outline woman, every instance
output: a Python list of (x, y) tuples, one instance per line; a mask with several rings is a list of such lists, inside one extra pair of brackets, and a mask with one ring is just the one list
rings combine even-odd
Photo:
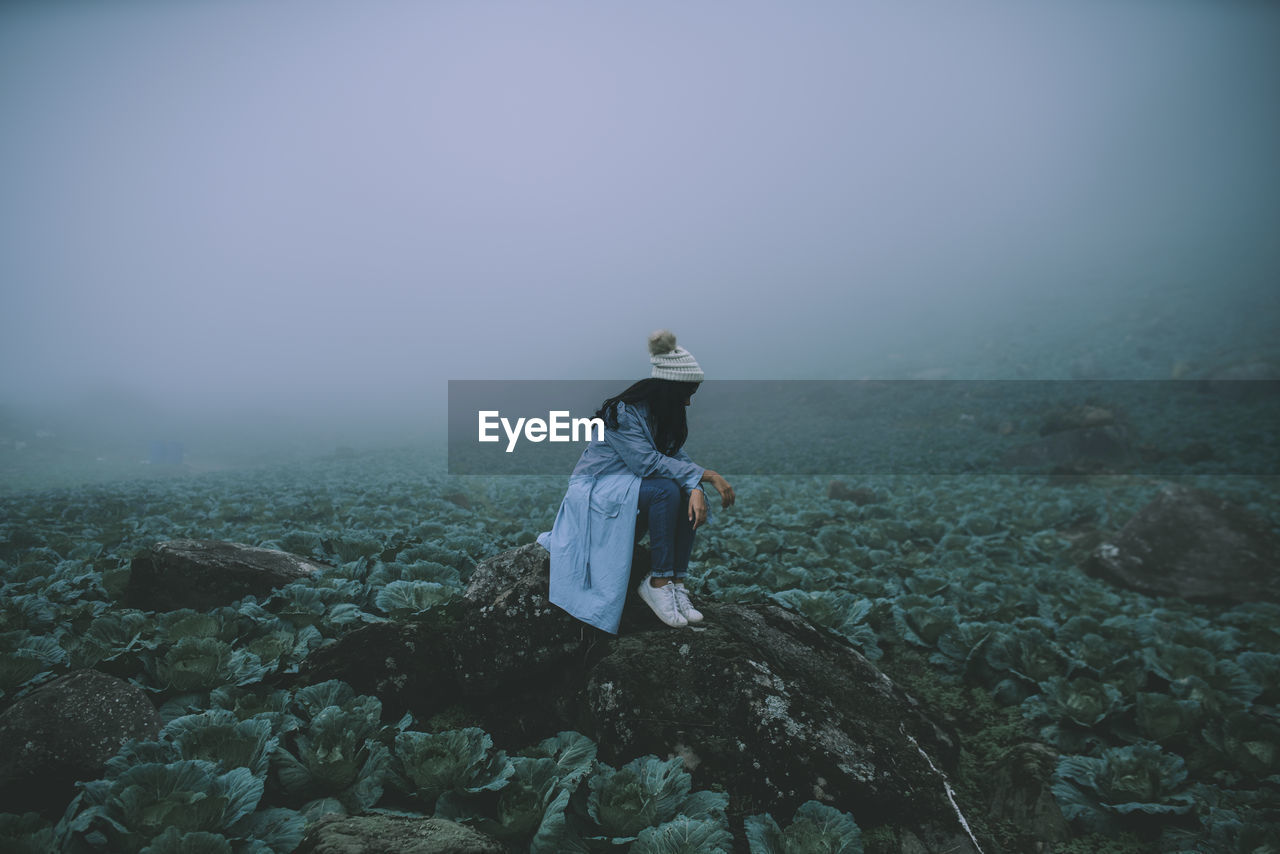
[(709, 519), (707, 500), (701, 484), (708, 483), (718, 491), (725, 509), (735, 502), (735, 491), (722, 476), (693, 462), (682, 448), (687, 437), (686, 409), (704, 376), (700, 366), (669, 330), (660, 330), (649, 337), (651, 376), (603, 403), (596, 415), (605, 422), (604, 440), (593, 440), (584, 451), (571, 476), (552, 529), (537, 539), (551, 554), (550, 600), (573, 616), (606, 632), (617, 633), (628, 586), (634, 544), (647, 526), (650, 537), (651, 572), (639, 586), (639, 596), (665, 624), (678, 628), (703, 619), (691, 603), (684, 585), (695, 530)]

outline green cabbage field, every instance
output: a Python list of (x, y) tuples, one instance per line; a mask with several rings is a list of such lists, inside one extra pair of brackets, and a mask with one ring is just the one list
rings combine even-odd
[[(129, 743), (53, 817), (0, 814), (0, 848), (5, 851), (290, 852), (316, 816), (378, 809), (448, 817), (471, 824), (521, 851), (729, 851), (726, 793), (699, 789), (680, 761), (646, 755), (616, 769), (596, 760), (596, 746), (576, 732), (550, 733), (537, 745), (499, 745), (468, 721), (383, 719), (380, 701), (337, 682), (270, 690), (315, 650), (365, 622), (409, 619), (460, 593), (477, 561), (532, 540), (551, 525), (564, 485), (563, 477), (449, 478), (428, 454), (387, 451), (163, 480), (127, 481), (11, 494), (0, 517), (0, 708), (71, 669), (94, 668), (132, 681), (150, 693), (165, 723), (158, 740)], [(698, 536), (691, 582), (696, 596), (734, 602), (773, 601), (843, 635), (930, 707), (954, 719), (965, 751), (980, 759), (1032, 737), (1058, 752), (1053, 793), (1076, 838), (1059, 851), (1280, 851), (1280, 605), (1257, 602), (1229, 607), (1156, 599), (1110, 587), (1077, 568), (1083, 551), (1123, 524), (1160, 486), (1153, 478), (881, 477), (856, 481), (878, 499), (861, 505), (827, 497), (827, 478), (735, 477), (739, 503)], [(118, 605), (135, 552), (173, 538), (218, 539), (280, 549), (333, 565), (319, 577), (207, 612), (145, 613)], [(889, 850), (886, 832), (860, 830), (850, 816), (812, 801), (792, 816), (751, 816), (743, 831), (752, 852)], [(1231, 499), (1280, 529), (1274, 478), (1183, 479)], [(978, 831), (998, 842), (1003, 829), (990, 825)]]

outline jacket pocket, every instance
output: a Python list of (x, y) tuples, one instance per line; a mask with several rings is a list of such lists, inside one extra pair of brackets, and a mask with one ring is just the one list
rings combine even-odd
[(597, 497), (594, 493), (591, 497), (589, 506), (592, 511), (600, 514), (608, 518), (612, 518), (618, 516), (623, 502), (619, 499), (608, 499)]

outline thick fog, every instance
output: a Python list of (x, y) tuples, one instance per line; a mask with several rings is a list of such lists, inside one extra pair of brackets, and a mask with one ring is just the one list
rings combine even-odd
[(1280, 254), (1280, 6), (1225, 0), (775, 3), (6, 2), (0, 13), (0, 404), (15, 425), (137, 439), (186, 439), (190, 451), (215, 428), (239, 436), (309, 435), (317, 447), (419, 438), (440, 426), (448, 379), (635, 378), (647, 374), (646, 334), (670, 326), (713, 378), (847, 378), (948, 370), (1017, 329), (1065, 329), (1190, 296), (1214, 316), (1273, 311)]

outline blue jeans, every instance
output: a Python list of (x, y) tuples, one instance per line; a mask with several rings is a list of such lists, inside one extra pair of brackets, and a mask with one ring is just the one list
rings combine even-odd
[(651, 477), (643, 479), (640, 485), (636, 531), (637, 542), (642, 536), (647, 526), (650, 538), (651, 575), (659, 578), (670, 577), (678, 581), (686, 577), (695, 532), (688, 516), (688, 502), (679, 485), (673, 479)]

